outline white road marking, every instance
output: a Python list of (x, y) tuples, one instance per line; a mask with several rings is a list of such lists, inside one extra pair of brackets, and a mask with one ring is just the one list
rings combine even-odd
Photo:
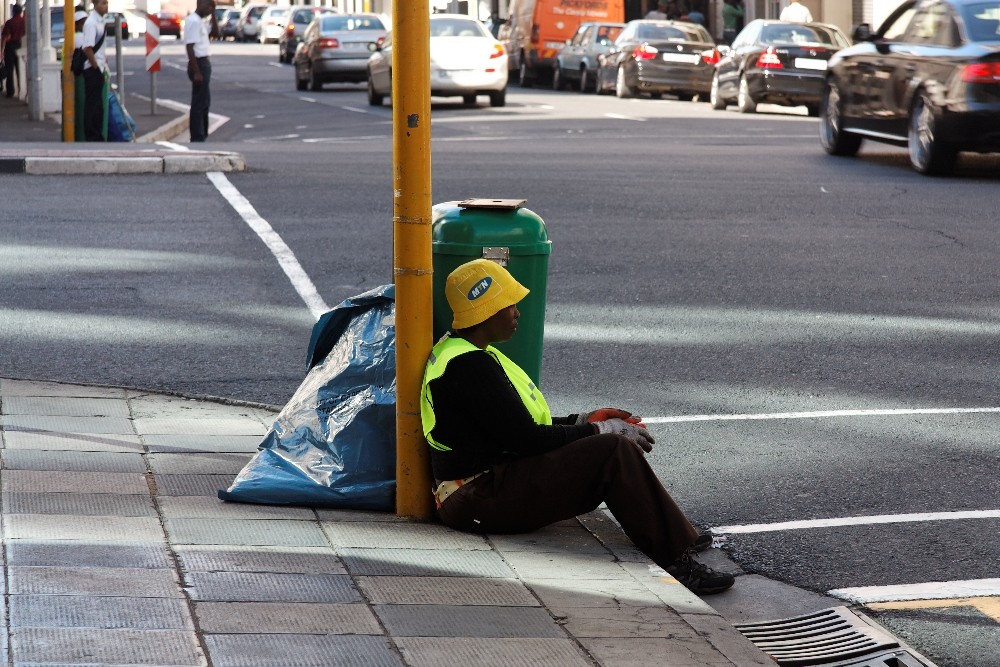
[(712, 532), (716, 534), (738, 534), (757, 533), (846, 526), (917, 522), (1000, 518), (1000, 510), (969, 510), (964, 511), (917, 513), (886, 515), (861, 516), (755, 524), (736, 525), (713, 527)]
[(948, 599), (958, 598), (1000, 596), (1000, 578), (946, 581), (886, 586), (874, 586), (832, 589), (826, 594), (856, 603), (870, 603), (915, 600)]
[(972, 408), (878, 409), (839, 410), (751, 414), (685, 415), (666, 417), (644, 417), (643, 421), (647, 424), (658, 423), (672, 423), (706, 421), (776, 420), (789, 419), (804, 419), (838, 417), (918, 415), (983, 413), (1000, 413), (1000, 407), (978, 407)]
[(315, 319), (330, 309), (329, 308), (291, 250), (279, 235), (256, 211), (250, 203), (229, 181), (222, 172), (208, 172), (208, 178), (253, 231), (258, 235), (275, 257), (296, 291), (306, 304)]
[(605, 113), (604, 116), (609, 118), (623, 120), (629, 120), (639, 122), (644, 122), (648, 119), (643, 118), (639, 118), (625, 115), (613, 113)]
[(349, 106), (340, 106), (341, 109), (358, 113), (367, 114), (370, 112), (366, 109)]
[(300, 100), (305, 101), (303, 102), (316, 103), (317, 99), (309, 97), (301, 96), (300, 95)]

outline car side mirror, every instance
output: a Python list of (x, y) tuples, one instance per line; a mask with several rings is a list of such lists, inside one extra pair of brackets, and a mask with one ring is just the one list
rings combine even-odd
[(852, 40), (855, 42), (871, 41), (875, 38), (875, 34), (873, 33), (869, 24), (865, 23), (857, 25), (852, 33)]

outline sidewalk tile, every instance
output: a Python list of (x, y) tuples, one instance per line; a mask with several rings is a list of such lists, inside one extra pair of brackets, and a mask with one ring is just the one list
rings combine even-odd
[(157, 511), (150, 496), (115, 494), (45, 493), (26, 492), (1, 494), (4, 514), (80, 515), (99, 516), (158, 517)]
[(130, 418), (129, 406), (126, 401), (116, 398), (53, 397), (17, 396), (9, 396), (4, 398), (2, 405), (2, 414), (11, 415), (80, 416)]
[(438, 577), (377, 577), (364, 576), (356, 578), (356, 583), (371, 604), (388, 604), (471, 605), (537, 607), (540, 603), (518, 579)]
[(171, 630), (82, 629), (70, 628), (24, 628), (12, 631), (11, 652), (15, 666), (27, 663), (65, 665), (138, 665), (182, 667), (187, 666), (203, 666), (208, 663), (198, 647), (194, 632)]
[(160, 496), (159, 501), (160, 508), (165, 518), (172, 519), (190, 518), (207, 519), (260, 519), (315, 520), (313, 509), (301, 507), (224, 502), (215, 497), (199, 496)]
[(13, 449), (2, 453), (4, 470), (35, 470), (56, 471), (133, 473), (146, 474), (146, 466), (140, 452), (130, 453), (64, 451), (48, 451), (24, 449)]
[(0, 481), (0, 487), (4, 493), (23, 492), (58, 493), (99, 493), (145, 495), (149, 494), (149, 487), (143, 474), (132, 473), (79, 472), (57, 471), (12, 470), (4, 472)]
[(217, 498), (218, 491), (228, 489), (236, 475), (224, 475), (214, 474), (198, 475), (182, 474), (172, 475), (156, 475), (156, 484), (157, 494), (161, 496), (201, 496)]
[(9, 602), (10, 614), (10, 624), (13, 629), (28, 627), (41, 628), (45, 627), (127, 629), (195, 630), (185, 599), (175, 599), (148, 597), (101, 597), (78, 595), (46, 595), (12, 595)]
[(659, 605), (646, 607), (549, 607), (551, 613), (560, 619), (567, 632), (578, 638), (594, 637), (639, 638), (659, 637), (676, 638), (697, 638), (697, 634), (677, 613), (668, 608)]
[(171, 544), (238, 545), (320, 547), (329, 545), (325, 537), (316, 523), (306, 521), (274, 519), (253, 519), (249, 520), (223, 519), (182, 518), (165, 520), (164, 525)]
[(256, 451), (262, 439), (259, 435), (200, 435), (178, 434), (144, 434), (143, 440), (151, 453), (164, 452), (217, 452), (252, 453)]
[(360, 522), (380, 522), (407, 523), (412, 521), (411, 519), (404, 517), (397, 516), (394, 512), (388, 511), (353, 510), (325, 509), (317, 508), (315, 510), (320, 521), (327, 522), (343, 523)]
[(514, 573), (497, 553), (490, 551), (460, 551), (456, 552), (404, 549), (365, 549), (343, 548), (336, 550), (352, 575), (405, 576), (452, 576), (461, 577), (514, 578)]
[(237, 475), (251, 459), (253, 455), (248, 453), (159, 453), (149, 454), (150, 468), (157, 474), (218, 474)]
[(489, 538), (495, 548), (504, 553), (523, 551), (538, 553), (550, 552), (560, 554), (570, 553), (607, 555), (609, 551), (587, 531), (578, 524), (574, 527), (565, 527), (549, 526), (531, 533), (510, 535), (490, 535)]
[(213, 602), (204, 601), (195, 603), (195, 611), (201, 630), (206, 633), (258, 634), (265, 631), (269, 634), (295, 634), (383, 635), (383, 631), (369, 607), (361, 603), (332, 604), (321, 603), (243, 602)]
[(227, 546), (179, 545), (174, 549), (184, 572), (263, 572), (342, 575), (348, 573), (331, 547), (249, 546)]
[[(541, 638), (451, 638), (401, 637), (395, 640), (407, 664), (413, 667), (440, 667), (444, 665), (474, 665), (478, 667), (508, 667), (522, 665), (534, 667), (589, 667), (593, 664), (571, 639)], [(658, 664), (662, 662), (662, 654), (658, 661), (647, 664)]]
[(116, 435), (81, 433), (55, 433), (49, 432), (41, 433), (22, 431), (4, 431), (3, 435), (4, 447), (9, 450), (21, 449), (28, 450), (55, 450), (93, 452), (117, 452), (142, 453), (144, 448), (138, 435), (114, 434)]
[(266, 409), (247, 406), (232, 405), (223, 403), (158, 394), (138, 393), (134, 390), (130, 392), (129, 401), (133, 416), (138, 419), (153, 418), (215, 419), (220, 418), (249, 418), (266, 423), (273, 421), (274, 413)]
[(361, 601), (361, 595), (354, 589), (350, 576), (337, 575), (225, 572), (190, 572), (185, 575), (190, 598), (197, 601), (286, 602), (348, 603)]
[[(669, 665), (669, 667), (734, 667), (734, 663), (719, 654), (702, 638), (673, 637), (667, 638), (653, 638), (584, 638), (580, 640), (585, 649), (590, 652), (602, 667), (648, 667), (652, 665)], [(750, 667), (742, 665), (735, 665), (735, 667)]]
[(267, 432), (267, 428), (260, 420), (248, 417), (199, 418), (161, 417), (162, 418), (149, 417), (134, 419), (136, 432), (144, 435), (151, 434), (173, 434), (177, 433), (201, 435), (251, 435), (262, 436)]
[(77, 540), (90, 543), (137, 541), (161, 543), (165, 540), (159, 520), (147, 517), (120, 517), (20, 514), (5, 517), (3, 528), (4, 537), (9, 540)]
[(152, 570), (127, 568), (15, 566), (8, 568), (10, 595), (40, 595), (71, 596), (76, 595), (122, 597), (170, 598), (182, 598), (182, 593), (173, 571), (168, 569), (158, 569)]
[(542, 601), (546, 607), (646, 607), (660, 605), (660, 600), (639, 582), (615, 579), (586, 579), (582, 578), (564, 579), (538, 579), (526, 578), (524, 582)]
[(47, 541), (37, 542), (14, 540), (7, 543), (7, 566), (98, 567), (113, 568), (166, 569), (172, 568), (172, 562), (166, 544), (157, 545), (146, 543), (124, 542), (97, 544), (90, 544), (73, 541)]
[(361, 635), (349, 636), (294, 634), (210, 634), (205, 636), (205, 642), (214, 667), (329, 667), (333, 665), (348, 665), (352, 667), (403, 667), (401, 662), (384, 637)]
[(501, 554), (522, 579), (564, 579), (568, 575), (588, 579), (632, 580), (630, 576), (614, 559), (610, 554), (600, 555), (562, 554), (526, 552), (517, 551), (505, 552)]
[(80, 397), (103, 398), (125, 399), (127, 395), (126, 389), (107, 387), (91, 386), (23, 380), (3, 379), (0, 383), (0, 390), (5, 398), (18, 396), (39, 397)]
[(522, 638), (531, 637), (566, 638), (565, 634), (546, 610), (535, 607), (503, 607), (448, 605), (373, 605), (373, 609), (391, 636), (396, 637), (433, 637)]
[(351, 523), (340, 523), (322, 522), (322, 528), (335, 547), (351, 548), (353, 547), (390, 549), (394, 548), (464, 550), (489, 550), (490, 546), (482, 536), (459, 532), (441, 525), (422, 523), (387, 523), (367, 524), (355, 522)]
[(705, 614), (682, 614), (683, 619), (688, 623), (717, 650), (739, 667), (773, 667), (773, 661), (728, 622), (716, 613), (711, 615)]
[(137, 432), (133, 429), (133, 422), (129, 419), (113, 417), (79, 417), (24, 415), (1, 415), (0, 422), (7, 431), (28, 431), (37, 432), (115, 434), (130, 435)]

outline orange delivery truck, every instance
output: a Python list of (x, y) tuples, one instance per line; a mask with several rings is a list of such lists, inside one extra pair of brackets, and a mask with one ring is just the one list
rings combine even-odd
[(507, 50), (509, 71), (517, 73), (517, 80), (521, 86), (529, 87), (538, 79), (550, 80), (558, 53), (584, 22), (604, 21), (620, 23), (624, 21), (624, 0), (511, 0), (508, 19), (501, 28), (498, 38)]

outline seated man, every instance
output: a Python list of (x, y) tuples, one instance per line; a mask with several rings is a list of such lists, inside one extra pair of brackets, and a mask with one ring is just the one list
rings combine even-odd
[(604, 502), (637, 547), (696, 594), (718, 593), (732, 586), (735, 578), (704, 566), (691, 558), (691, 552), (711, 547), (712, 535), (700, 535), (680, 510), (643, 456), (655, 441), (638, 418), (625, 411), (610, 408), (554, 419), (542, 394), (522, 369), (492, 345), (509, 340), (515, 334), (520, 313), (515, 305), (529, 293), (507, 270), (492, 261), (477, 259), (456, 268), (446, 280), (446, 296), (453, 313), (452, 332), (434, 346), (426, 367), (421, 394), (421, 415), (424, 434), (429, 444), (439, 519), (456, 530), (478, 533), (523, 533), (594, 510)]

